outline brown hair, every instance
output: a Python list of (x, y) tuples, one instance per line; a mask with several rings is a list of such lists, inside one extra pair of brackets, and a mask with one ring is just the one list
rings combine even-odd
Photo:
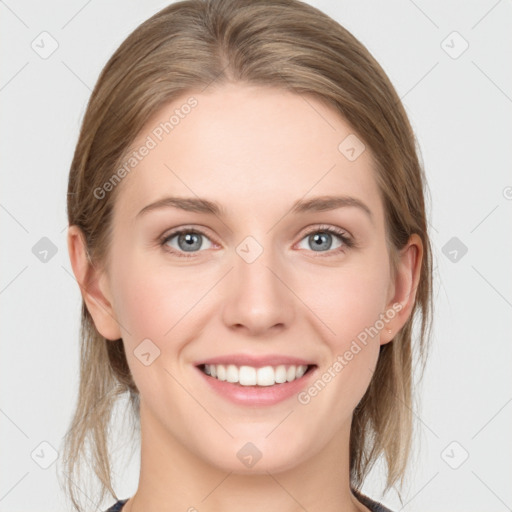
[[(393, 266), (398, 249), (404, 247), (412, 233), (417, 233), (422, 241), (424, 251), (414, 307), (409, 320), (391, 342), (381, 346), (377, 367), (366, 393), (354, 411), (350, 440), (350, 485), (358, 491), (376, 460), (384, 453), (387, 466), (386, 492), (399, 480), (402, 487), (412, 443), (412, 355), (413, 321), (421, 314), (421, 323), (415, 346), (421, 358), (419, 369), (422, 377), (428, 352), (432, 313), (432, 283), (431, 252), (424, 204), (425, 178), (417, 153), (415, 137), (402, 104), (386, 74), (364, 46), (342, 26), (315, 8), (296, 0), (184, 0), (166, 7), (139, 26), (120, 46), (102, 70), (87, 107), (70, 170), (67, 201), (69, 225), (76, 225), (82, 230), (91, 262), (99, 266), (105, 265), (111, 234), (111, 213), (120, 186), (99, 200), (93, 192), (104, 185), (123, 161), (128, 148), (150, 117), (166, 104), (181, 95), (230, 82), (257, 84), (282, 88), (298, 94), (308, 94), (325, 103), (341, 115), (370, 149), (375, 161), (375, 174), (385, 209), (386, 233)], [(122, 340), (108, 341), (99, 334), (86, 307), (82, 301), (80, 382), (78, 399), (71, 424), (66, 434), (63, 458), (67, 481), (67, 491), (76, 509), (82, 510), (75, 491), (75, 477), (86, 454), (86, 442), (90, 443), (93, 471), (101, 483), (101, 502), (107, 490), (118, 500), (112, 485), (108, 444), (108, 429), (114, 406), (121, 395), (128, 394), (134, 417), (139, 411), (139, 394), (128, 367)]]

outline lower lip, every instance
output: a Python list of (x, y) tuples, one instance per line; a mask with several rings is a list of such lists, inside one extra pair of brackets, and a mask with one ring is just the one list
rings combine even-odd
[(317, 367), (312, 368), (300, 378), (293, 381), (269, 386), (243, 386), (237, 383), (230, 383), (226, 381), (221, 381), (204, 373), (200, 368), (196, 367), (197, 370), (209, 386), (215, 391), (224, 397), (237, 404), (244, 405), (272, 405), (285, 400), (297, 394), (304, 388), (311, 377), (316, 372)]

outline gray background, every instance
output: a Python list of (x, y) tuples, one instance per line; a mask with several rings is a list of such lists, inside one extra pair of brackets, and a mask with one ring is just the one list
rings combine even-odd
[[(416, 132), (431, 191), (429, 215), (435, 263), (435, 320), (432, 355), (421, 391), (413, 410), (417, 423), (417, 438), (403, 507), (393, 490), (382, 498), (383, 479), (382, 466), (375, 467), (362, 490), (396, 511), (512, 511), (512, 429), (511, 334), (512, 282), (510, 273), (512, 189), (511, 161), (512, 105), (512, 2), (508, 1), (323, 1), (310, 2), (340, 22), (364, 43), (385, 69), (402, 98)], [(162, 1), (0, 1), (1, 49), (0, 99), (2, 111), (0, 145), (2, 176), (0, 195), (1, 250), (0, 299), (1, 308), (0, 511), (69, 511), (58, 484), (55, 463), (77, 394), (79, 289), (72, 275), (67, 252), (65, 201), (68, 170), (86, 103), (100, 70), (120, 43), (138, 24), (169, 3)], [(122, 458), (125, 442), (119, 427), (115, 473), (118, 496), (127, 498), (135, 492), (138, 479), (138, 456)], [(59, 47), (43, 59), (54, 43)]]

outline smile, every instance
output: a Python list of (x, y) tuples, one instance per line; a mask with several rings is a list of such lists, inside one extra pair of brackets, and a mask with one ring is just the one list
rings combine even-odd
[(294, 381), (301, 378), (310, 369), (315, 365), (289, 365), (267, 366), (257, 368), (245, 365), (241, 366), (237, 366), (233, 364), (226, 365), (220, 364), (204, 364), (199, 367), (204, 373), (220, 381), (224, 381), (243, 386), (272, 386), (276, 384), (281, 384)]
[(236, 405), (253, 407), (260, 406), (271, 406), (292, 398), (302, 391), (315, 376), (318, 372), (318, 365), (303, 365), (279, 364), (275, 366), (266, 366), (254, 367), (246, 365), (239, 366), (232, 364), (204, 364), (196, 365), (197, 374), (205, 384), (207, 389)]

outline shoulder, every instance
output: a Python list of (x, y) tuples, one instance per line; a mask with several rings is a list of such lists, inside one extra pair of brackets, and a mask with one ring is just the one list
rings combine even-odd
[(127, 499), (121, 500), (118, 501), (107, 510), (104, 512), (119, 512), (121, 511), (123, 506), (128, 500), (128, 497)]

